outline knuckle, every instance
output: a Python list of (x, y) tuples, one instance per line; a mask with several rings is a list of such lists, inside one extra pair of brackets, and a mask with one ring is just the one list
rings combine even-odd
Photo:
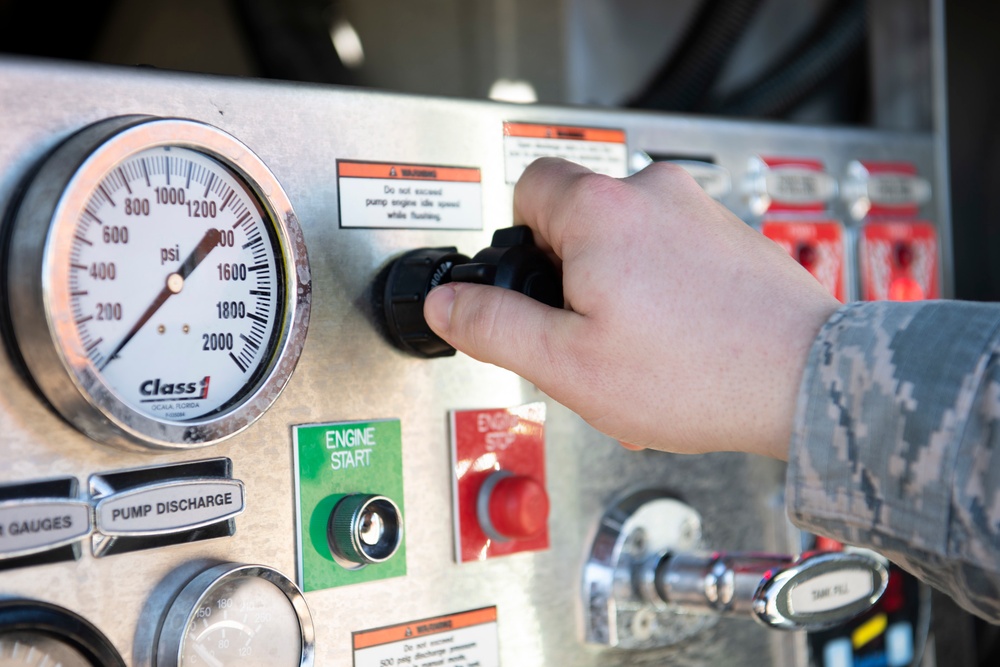
[(653, 162), (642, 171), (656, 183), (657, 187), (666, 191), (671, 191), (692, 194), (700, 197), (705, 196), (702, 188), (688, 171), (679, 165), (671, 162)]
[(564, 200), (559, 203), (563, 211), (570, 213), (577, 218), (595, 213), (602, 216), (620, 210), (632, 196), (630, 189), (623, 181), (606, 175), (589, 172), (579, 176), (568, 186)]
[(622, 181), (606, 175), (588, 171), (577, 176), (569, 187), (567, 194), (571, 199), (585, 201), (589, 201), (615, 195), (624, 189)]
[(649, 164), (643, 170), (648, 174), (660, 178), (669, 180), (674, 179), (691, 179), (689, 173), (682, 167), (674, 162), (664, 161), (657, 161)]
[(523, 174), (533, 174), (540, 171), (546, 171), (560, 168), (564, 166), (564, 160), (554, 157), (549, 156), (547, 157), (541, 157), (536, 159), (528, 165)]

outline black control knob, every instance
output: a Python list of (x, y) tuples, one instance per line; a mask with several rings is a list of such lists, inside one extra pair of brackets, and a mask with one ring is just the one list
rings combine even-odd
[(455, 247), (423, 248), (410, 251), (393, 261), (389, 267), (385, 283), (382, 308), (389, 337), (399, 348), (416, 356), (428, 358), (454, 355), (456, 350), (431, 331), (423, 315), (423, 307), (426, 296), (435, 287), (451, 280), (451, 273), (454, 267), (471, 261), (467, 256), (458, 253)]
[(494, 233), (491, 246), (478, 252), (469, 263), (454, 266), (451, 277), (451, 281), (493, 285), (520, 292), (548, 305), (559, 308), (563, 307), (563, 293), (560, 273), (544, 253), (540, 251), (534, 243), (531, 229), (523, 225), (498, 230)]
[(471, 260), (453, 247), (415, 249), (397, 258), (388, 268), (382, 293), (382, 308), (389, 337), (399, 348), (416, 356), (428, 358), (454, 355), (455, 350), (430, 330), (423, 316), (423, 307), (426, 296), (434, 287), (449, 282), (467, 282), (497, 286), (518, 291), (548, 305), (561, 308), (563, 304), (561, 275), (546, 255), (536, 247), (529, 227), (519, 226), (496, 230), (491, 246), (480, 251)]

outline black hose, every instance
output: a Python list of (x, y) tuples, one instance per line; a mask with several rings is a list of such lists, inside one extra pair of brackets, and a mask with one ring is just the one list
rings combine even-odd
[(644, 90), (638, 94), (627, 104), (631, 107), (679, 111), (689, 111), (697, 108), (704, 102), (722, 67), (760, 4), (760, 0), (704, 0), (675, 52), (656, 74)]
[(230, 0), (247, 38), (247, 43), (256, 62), (261, 76), (274, 79), (349, 85), (356, 84), (354, 73), (345, 66), (331, 42), (329, 20), (339, 9), (340, 0)]
[(844, 2), (833, 0), (827, 13), (807, 35), (776, 60), (776, 64), (754, 81), (728, 96), (707, 105), (704, 111), (726, 115), (757, 117), (781, 117), (825, 84), (846, 66), (857, 62), (859, 53), (863, 53), (866, 45), (866, 0), (851, 0)]

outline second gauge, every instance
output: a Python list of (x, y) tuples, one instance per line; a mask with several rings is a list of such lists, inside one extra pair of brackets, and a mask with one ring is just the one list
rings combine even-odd
[(314, 648), (313, 624), (304, 599), (298, 588), (282, 574), (268, 567), (233, 563), (216, 566), (203, 572), (186, 585), (169, 606), (157, 639), (154, 667), (226, 667), (237, 665), (244, 667), (308, 667), (313, 664)]

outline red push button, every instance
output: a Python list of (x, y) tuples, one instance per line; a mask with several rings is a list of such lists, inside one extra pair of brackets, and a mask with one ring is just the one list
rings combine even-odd
[(485, 533), (494, 539), (515, 540), (529, 539), (541, 533), (546, 526), (549, 512), (549, 500), (543, 485), (531, 477), (501, 471), (491, 474), (480, 491), (479, 518)]
[(451, 411), (452, 459), (454, 487), (453, 499), (456, 561), (462, 563), (549, 549), (548, 519), (550, 503), (546, 488), (545, 459), (545, 403), (539, 402), (510, 408), (465, 410)]
[(879, 220), (866, 223), (860, 230), (859, 243), (859, 269), (862, 300), (882, 300), (909, 301), (939, 298), (937, 257), (938, 251), (936, 228), (931, 223), (924, 221)]
[(826, 219), (776, 219), (770, 218), (764, 220), (760, 229), (762, 233), (783, 248), (805, 268), (840, 301), (845, 301), (846, 296), (845, 267), (845, 245), (843, 228), (837, 221)]

